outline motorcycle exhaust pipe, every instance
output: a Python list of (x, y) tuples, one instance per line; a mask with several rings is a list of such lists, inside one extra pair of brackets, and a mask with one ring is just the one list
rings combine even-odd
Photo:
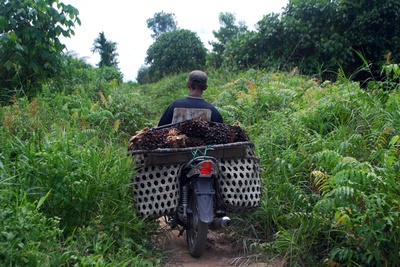
[(214, 230), (221, 229), (221, 228), (226, 229), (230, 226), (231, 222), (231, 219), (229, 217), (225, 216), (221, 218), (216, 218), (210, 226), (210, 228)]
[(221, 218), (220, 221), (221, 227), (225, 229), (229, 227), (231, 223), (231, 219), (229, 217), (225, 216)]

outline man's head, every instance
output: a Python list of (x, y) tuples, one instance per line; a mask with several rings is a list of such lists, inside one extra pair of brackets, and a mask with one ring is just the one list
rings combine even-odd
[(207, 80), (208, 78), (206, 73), (202, 71), (198, 70), (193, 70), (195, 71), (190, 72), (188, 79), (188, 84), (190, 84), (191, 88), (194, 89), (199, 89), (204, 90), (208, 87)]

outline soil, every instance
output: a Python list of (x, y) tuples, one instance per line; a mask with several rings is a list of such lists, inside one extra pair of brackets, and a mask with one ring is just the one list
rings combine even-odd
[(219, 267), (232, 266), (265, 267), (284, 267), (284, 261), (278, 257), (270, 261), (263, 260), (264, 257), (260, 254), (245, 253), (243, 248), (239, 248), (228, 239), (226, 235), (226, 231), (213, 231), (209, 230), (207, 238), (207, 244), (205, 250), (200, 258), (194, 258), (190, 256), (187, 247), (185, 234), (179, 236), (179, 230), (173, 230), (166, 226), (164, 222), (160, 220), (160, 226), (165, 234), (160, 235), (157, 242), (165, 256), (162, 267), (190, 266), (193, 267)]

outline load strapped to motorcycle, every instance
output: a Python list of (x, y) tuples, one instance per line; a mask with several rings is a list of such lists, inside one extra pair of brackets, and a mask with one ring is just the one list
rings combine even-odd
[[(180, 195), (180, 184), (179, 173), (182, 165), (197, 156), (210, 156), (217, 159), (220, 171), (215, 184), (217, 203), (218, 207), (224, 208), (229, 212), (240, 212), (259, 205), (261, 192), (260, 168), (259, 159), (254, 152), (254, 145), (243, 130), (238, 126), (232, 126), (207, 122), (200, 119), (194, 119), (180, 123), (164, 128), (145, 129), (136, 133), (130, 140), (129, 153), (133, 155), (136, 172), (133, 178), (133, 191), (134, 203), (139, 215), (144, 216), (156, 215), (160, 216), (169, 214), (175, 211), (178, 207)], [(206, 145), (212, 141), (223, 144)], [(199, 146), (190, 146), (192, 142), (198, 142)], [(202, 131), (204, 127), (208, 132)]]

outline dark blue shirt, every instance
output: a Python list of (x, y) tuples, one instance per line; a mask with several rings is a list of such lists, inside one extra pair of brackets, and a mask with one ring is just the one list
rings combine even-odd
[(188, 97), (180, 99), (178, 99), (171, 103), (165, 111), (160, 120), (157, 126), (161, 126), (165, 125), (173, 123), (172, 122), (175, 107), (176, 108), (188, 108), (207, 109), (211, 110), (211, 121), (214, 122), (223, 123), (223, 119), (220, 113), (219, 112), (213, 105), (206, 101), (201, 97), (196, 97), (188, 96)]

